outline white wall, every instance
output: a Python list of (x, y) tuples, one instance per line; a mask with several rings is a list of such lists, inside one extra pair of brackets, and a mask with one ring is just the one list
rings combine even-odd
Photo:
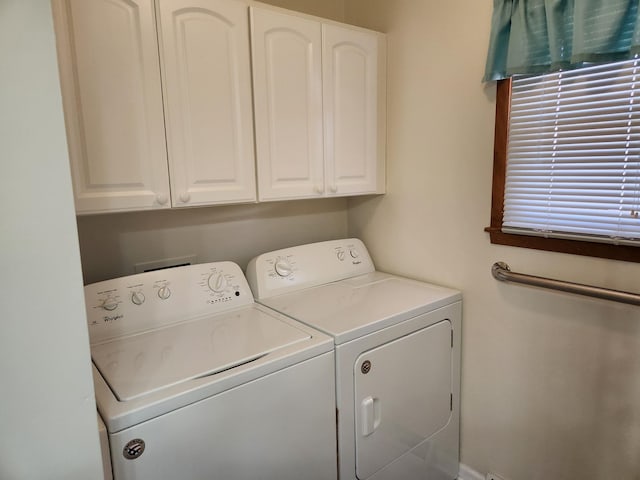
[(244, 269), (249, 260), (260, 253), (299, 244), (345, 237), (347, 232), (346, 199), (329, 199), (188, 209), (168, 211), (142, 212), (79, 217), (78, 222), (85, 284), (134, 273), (134, 265), (164, 259), (196, 255), (196, 263), (227, 260), (236, 262)]
[(314, 15), (338, 21), (343, 21), (344, 17), (344, 0), (260, 0), (258, 1), (276, 6), (293, 10), (311, 15)]
[(345, 21), (388, 32), (388, 194), (382, 198), (349, 200), (349, 233), (362, 238), (368, 245), (379, 268), (459, 288), (464, 292), (461, 460), (480, 472), (494, 472), (512, 480), (636, 479), (640, 468), (640, 308), (495, 282), (489, 272), (494, 261), (506, 261), (515, 271), (640, 292), (640, 265), (635, 264), (491, 245), (483, 228), (489, 224), (494, 113), (494, 86), (481, 84), (493, 1), (345, 0)]
[[(333, 199), (285, 202), (148, 212), (129, 213), (79, 217), (78, 221), (84, 282), (89, 283), (134, 273), (134, 264), (196, 254), (197, 262), (225, 260), (236, 261), (243, 269), (252, 257), (267, 251), (294, 245), (343, 237), (347, 235), (347, 199)], [(340, 21), (344, 15), (344, 0), (264, 0), (269, 4)]]
[(16, 479), (87, 480), (100, 478), (102, 474), (84, 307), (81, 272), (58, 78), (50, 3), (46, 0), (3, 0), (0, 4), (0, 153), (2, 169), (0, 176), (0, 223), (2, 230), (0, 238), (0, 391), (0, 478), (10, 480)]

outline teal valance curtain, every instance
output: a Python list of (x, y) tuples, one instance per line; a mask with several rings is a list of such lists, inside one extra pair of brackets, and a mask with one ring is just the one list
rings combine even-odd
[(615, 61), (630, 58), (640, 52), (640, 20), (638, 16), (639, 0), (494, 0), (491, 35), (484, 81), (503, 79), (515, 74), (537, 74), (580, 67), (586, 64)]

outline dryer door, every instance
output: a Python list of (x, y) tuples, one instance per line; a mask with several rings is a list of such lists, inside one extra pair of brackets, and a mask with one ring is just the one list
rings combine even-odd
[(426, 440), (446, 425), (451, 417), (451, 373), (452, 363), (451, 332), (451, 321), (445, 320), (365, 352), (358, 357), (354, 366), (355, 407), (356, 469), (357, 477), (361, 480), (365, 479)]

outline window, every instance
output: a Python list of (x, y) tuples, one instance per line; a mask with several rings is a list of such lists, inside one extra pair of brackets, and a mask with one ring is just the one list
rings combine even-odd
[(491, 226), (487, 228), (493, 243), (569, 253), (640, 262), (640, 121), (640, 59), (530, 77), (519, 77), (498, 82)]

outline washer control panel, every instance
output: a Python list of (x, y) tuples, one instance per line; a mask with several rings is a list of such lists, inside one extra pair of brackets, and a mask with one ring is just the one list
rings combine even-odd
[(85, 286), (85, 299), (90, 339), (92, 344), (135, 333), (165, 326), (192, 318), (220, 312), (253, 303), (253, 297), (246, 280), (239, 266), (232, 262), (214, 262), (153, 271), (104, 281)]
[(364, 244), (358, 239), (344, 239), (303, 245), (266, 253), (258, 256), (250, 261), (246, 272), (248, 281), (256, 298), (265, 298), (364, 274), (374, 272), (374, 265)]

